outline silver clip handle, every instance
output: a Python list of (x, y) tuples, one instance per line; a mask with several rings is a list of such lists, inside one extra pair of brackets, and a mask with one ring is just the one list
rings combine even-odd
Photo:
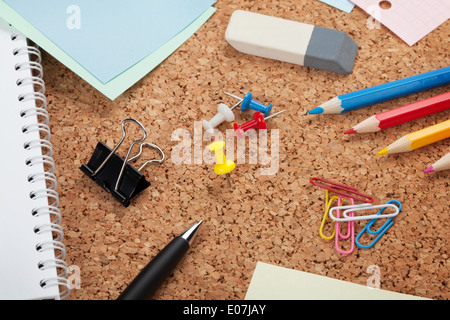
[[(145, 140), (147, 136), (145, 129), (138, 121), (134, 119), (129, 118), (122, 121), (122, 130), (123, 134), (122, 138), (120, 142), (121, 143), (125, 137), (125, 128), (124, 124), (127, 122), (133, 122), (138, 125), (141, 129), (143, 133), (143, 137), (140, 139), (134, 140), (130, 146), (127, 153), (121, 168), (115, 187), (115, 191), (118, 191), (120, 183), (122, 179), (125, 167), (128, 161), (129, 156), (132, 149), (135, 144), (141, 142)], [(112, 156), (112, 154), (109, 155)]]
[(122, 137), (116, 145), (102, 163), (95, 171), (91, 176), (96, 176), (103, 168), (123, 142), (126, 136), (125, 123), (129, 122), (133, 122), (139, 126), (143, 133), (143, 137), (134, 141), (130, 146), (128, 150), (127, 154), (120, 171), (118, 178), (116, 182), (115, 189), (117, 191), (121, 181), (124, 171), (125, 166), (128, 161), (127, 160), (134, 145), (145, 140), (147, 136), (146, 132), (144, 128), (141, 123), (136, 120), (131, 118), (123, 119), (121, 126), (122, 126)]
[(143, 169), (150, 163), (156, 162), (161, 164), (165, 159), (165, 155), (161, 148), (154, 144), (146, 142), (141, 144), (140, 147), (139, 153), (128, 160), (128, 161), (132, 161), (136, 159), (141, 156), (143, 149), (144, 146), (148, 146), (158, 150), (162, 157), (161, 159), (154, 159), (146, 161), (138, 170), (139, 172)]

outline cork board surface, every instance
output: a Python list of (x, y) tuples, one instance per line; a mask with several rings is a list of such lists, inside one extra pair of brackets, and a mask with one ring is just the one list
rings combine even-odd
[[(114, 101), (109, 100), (48, 54), (42, 54), (56, 169), (67, 251), (67, 264), (80, 267), (81, 288), (72, 290), (69, 300), (115, 299), (145, 265), (174, 237), (202, 218), (203, 223), (189, 251), (152, 299), (191, 299), (234, 300), (243, 299), (258, 261), (365, 285), (370, 275), (366, 271), (369, 266), (379, 266), (382, 289), (436, 299), (450, 299), (449, 267), (450, 225), (448, 217), (450, 171), (424, 175), (423, 170), (450, 151), (450, 140), (445, 140), (405, 154), (378, 156), (377, 152), (405, 134), (448, 119), (450, 111), (441, 112), (373, 134), (343, 135), (344, 131), (373, 114), (449, 91), (446, 86), (340, 115), (307, 115), (309, 110), (338, 95), (450, 65), (449, 45), (450, 21), (446, 22), (411, 48), (385, 27), (370, 29), (367, 25), (368, 15), (357, 7), (349, 14), (317, 1), (222, 1), (216, 2), (217, 11), (191, 38), (155, 69)], [(250, 91), (258, 101), (273, 104), (273, 112), (286, 109), (285, 113), (268, 120), (269, 156), (271, 129), (279, 129), (279, 147), (278, 170), (273, 175), (261, 175), (261, 169), (268, 168), (269, 164), (249, 163), (249, 156), (230, 173), (231, 189), (227, 184), (225, 177), (216, 175), (206, 157), (198, 164), (194, 162), (194, 149), (191, 164), (175, 164), (172, 158), (172, 149), (180, 143), (170, 138), (177, 129), (186, 130), (194, 137), (195, 121), (210, 120), (221, 101), (231, 106), (235, 101), (225, 91), (241, 96)], [(346, 76), (239, 53), (227, 44), (224, 35), (231, 14), (237, 8), (344, 31), (358, 43), (359, 49), (353, 72)], [(395, 219), (395, 224), (372, 249), (355, 248), (353, 254), (343, 255), (334, 250), (334, 242), (322, 239), (318, 232), (323, 213), (325, 192), (308, 181), (312, 177), (319, 177), (353, 186), (373, 197), (377, 205), (396, 198), (403, 204), (403, 210)], [(134, 199), (127, 209), (80, 171), (79, 167), (88, 161), (97, 143), (101, 140), (111, 148), (121, 139), (121, 121), (132, 117), (144, 125), (149, 136), (147, 140), (161, 147), (168, 158), (161, 165), (153, 164), (142, 171), (151, 185)], [(131, 128), (118, 154), (124, 156), (132, 138), (140, 133)], [(236, 122), (242, 123), (250, 119), (252, 114), (235, 109)], [(224, 123), (217, 128), (224, 133), (232, 124)], [(157, 157), (157, 153), (148, 152), (145, 157)], [(203, 140), (201, 151), (211, 143)], [(360, 231), (362, 223), (356, 223), (356, 232)]]

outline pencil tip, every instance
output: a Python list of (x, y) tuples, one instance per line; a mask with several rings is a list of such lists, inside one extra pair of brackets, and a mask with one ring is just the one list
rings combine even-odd
[(324, 110), (323, 109), (322, 107), (317, 107), (309, 111), (309, 114), (322, 114)]
[(355, 134), (358, 132), (354, 129), (352, 128), (344, 132), (344, 134)]
[(384, 148), (384, 149), (378, 152), (378, 155), (383, 155), (388, 154), (388, 148)]
[(430, 173), (434, 171), (433, 168), (433, 166), (432, 166), (428, 167), (428, 168), (424, 170), (424, 173)]

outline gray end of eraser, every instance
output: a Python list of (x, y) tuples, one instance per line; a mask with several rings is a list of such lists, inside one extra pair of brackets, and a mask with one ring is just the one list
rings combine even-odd
[(344, 32), (336, 30), (315, 26), (306, 53), (304, 61), (304, 65), (308, 67), (316, 68), (342, 74), (348, 74), (353, 70), (354, 62), (358, 50), (358, 46), (352, 38)]

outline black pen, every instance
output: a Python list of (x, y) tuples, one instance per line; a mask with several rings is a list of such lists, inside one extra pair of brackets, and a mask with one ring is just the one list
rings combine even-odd
[(149, 299), (160, 286), (182, 258), (190, 246), (197, 231), (203, 220), (193, 225), (171, 241), (163, 250), (159, 252), (151, 262), (144, 267), (144, 268), (120, 295), (116, 300), (140, 300)]

